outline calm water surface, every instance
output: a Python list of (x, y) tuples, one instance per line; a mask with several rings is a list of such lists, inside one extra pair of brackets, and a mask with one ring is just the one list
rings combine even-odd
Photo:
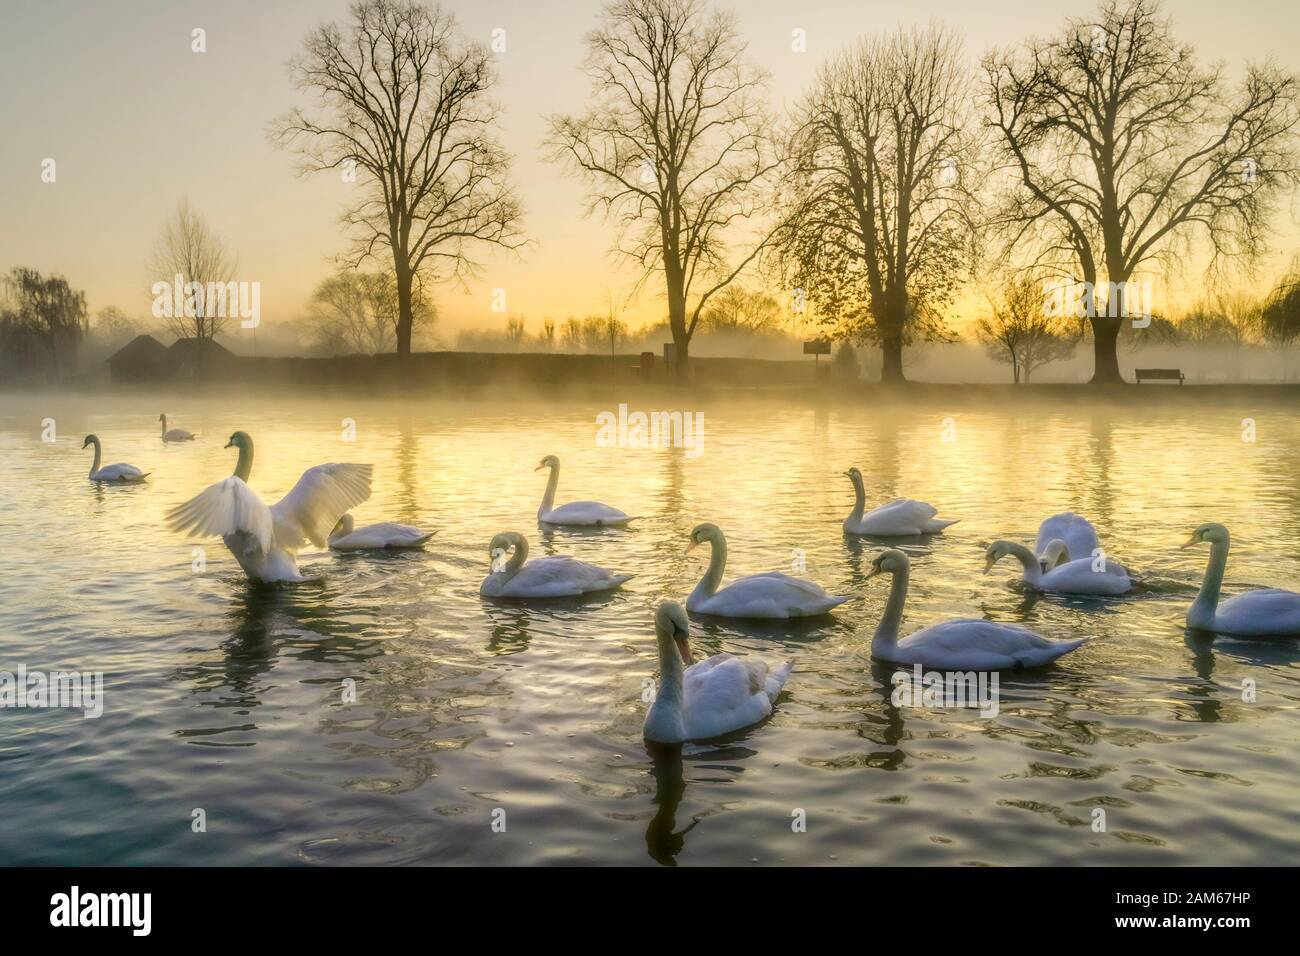
[[(1177, 549), (1198, 523), (1221, 520), (1234, 534), (1226, 588), (1300, 585), (1300, 424), (1288, 408), (1242, 402), (1028, 410), (933, 400), (911, 407), (792, 408), (775, 402), (706, 404), (704, 453), (596, 447), (596, 403), (212, 399), (0, 396), (0, 670), (103, 670), (106, 712), (97, 720), (64, 710), (0, 710), (0, 863), (198, 864), (285, 863), (956, 864), (1299, 863), (1300, 646), (1192, 637), (1181, 624), (1208, 555)], [(657, 671), (651, 612), (661, 598), (683, 599), (703, 572), (708, 553), (683, 554), (688, 530), (701, 519), (719, 523), (731, 544), (727, 577), (789, 567), (802, 550), (811, 578), (857, 598), (821, 624), (755, 626), (696, 619), (695, 648), (797, 661), (772, 720), (723, 740), (652, 757), (641, 740), (643, 682)], [(905, 632), (953, 615), (1021, 622), (1051, 637), (1092, 636), (1091, 642), (1048, 671), (1004, 678), (1000, 715), (891, 705), (891, 667), (871, 662), (868, 645), (889, 585), (862, 579), (878, 546), (844, 538), (839, 523), (852, 505), (847, 466), (863, 469), (870, 499), (916, 496), (963, 520), (942, 537), (907, 544), (914, 564)], [(375, 463), (374, 495), (356, 515), (439, 530), (427, 551), (386, 556), (303, 554), (305, 585), (252, 588), (219, 541), (206, 541), (206, 572), (192, 571), (194, 543), (164, 529), (162, 513), (232, 471), (235, 455), (220, 446), (239, 427), (258, 443), (251, 485), (273, 502), (311, 465), (334, 459)], [(1149, 591), (1126, 601), (1035, 599), (1015, 588), (1012, 561), (983, 576), (982, 546), (998, 536), (1031, 541), (1042, 516), (1069, 508), (1092, 517), (1109, 552), (1145, 576)], [(533, 554), (566, 553), (637, 575), (621, 593), (587, 603), (529, 607), (480, 599), (490, 536), (508, 528), (528, 535)], [(532, 468), (548, 452), (563, 460), (558, 501), (593, 497), (647, 518), (628, 532), (540, 533), (534, 516), (546, 479)], [(129, 461), (153, 473), (143, 487), (99, 488), (87, 482), (86, 431), (103, 438), (106, 462)], [(155, 421), (161, 410), (202, 440), (164, 448)], [(55, 418), (58, 441), (41, 442), (41, 419)], [(1244, 417), (1255, 419), (1257, 442), (1240, 440)], [(355, 442), (341, 441), (343, 418), (356, 420)], [(796, 808), (807, 812), (807, 832), (791, 832)], [(207, 832), (192, 832), (194, 809), (205, 810)], [(346, 679), (356, 681), (357, 703), (341, 700)], [(1106, 832), (1091, 828), (1096, 807), (1106, 809)]]

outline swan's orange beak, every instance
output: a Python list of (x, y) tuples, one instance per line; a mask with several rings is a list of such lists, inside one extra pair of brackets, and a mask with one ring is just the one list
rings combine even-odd
[(1197, 536), (1194, 533), (1190, 539), (1180, 546), (1180, 550), (1184, 550), (1190, 547), (1192, 547), (1201, 543)]
[(996, 562), (996, 558), (990, 556), (986, 556), (983, 573), (988, 574)]
[(868, 580), (882, 573), (882, 569), (878, 566), (873, 566), (873, 568), (864, 576), (864, 580)]
[(685, 550), (682, 554), (690, 554), (694, 549), (697, 546), (698, 542), (692, 539), (689, 543)]

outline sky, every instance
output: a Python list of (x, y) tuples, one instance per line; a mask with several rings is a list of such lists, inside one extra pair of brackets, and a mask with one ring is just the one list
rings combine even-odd
[[(1, 0), (0, 10), (0, 272), (21, 265), (63, 274), (86, 293), (91, 313), (114, 304), (131, 315), (148, 316), (154, 280), (146, 265), (166, 218), (187, 198), (237, 253), (240, 280), (260, 283), (263, 322), (295, 319), (346, 243), (338, 219), (354, 188), (329, 175), (299, 178), (292, 155), (272, 147), (266, 131), (273, 120), (304, 99), (290, 84), (286, 64), (315, 25), (346, 19), (348, 0), (114, 0)], [(603, 312), (610, 295), (625, 303), (638, 275), (609, 254), (614, 232), (598, 218), (584, 218), (586, 186), (546, 159), (542, 146), (548, 114), (582, 111), (591, 91), (582, 71), (583, 41), (603, 3), (597, 0), (447, 0), (464, 34), (488, 43), (495, 28), (505, 30), (506, 51), (496, 55), (500, 82), (494, 94), (503, 111), (498, 137), (514, 158), (514, 180), (525, 209), (524, 229), (534, 242), (522, 255), (492, 251), (482, 257), (483, 274), (466, 288), (436, 287), (440, 331), (500, 327), (505, 318), (492, 310), (492, 289), (505, 289), (507, 309), (535, 331), (543, 319)], [(823, 58), (856, 36), (938, 20), (961, 33), (973, 65), (987, 49), (1057, 32), (1065, 18), (1095, 10), (1088, 0), (853, 0), (746, 0), (734, 4), (752, 61), (771, 73), (772, 106), (784, 110), (799, 98)], [(1214, 0), (1165, 0), (1177, 36), (1239, 76), (1244, 63), (1269, 59), (1300, 72), (1300, 10), (1293, 0), (1253, 0), (1228, 7)], [(1294, 203), (1280, 212), (1281, 237), (1266, 272), (1295, 252), (1299, 233)], [(633, 325), (659, 318), (665, 310), (654, 282), (624, 312)], [(191, 52), (191, 32), (206, 30), (206, 53)], [(56, 182), (41, 182), (42, 161), (56, 160)], [(806, 30), (806, 52), (792, 51), (791, 34)]]

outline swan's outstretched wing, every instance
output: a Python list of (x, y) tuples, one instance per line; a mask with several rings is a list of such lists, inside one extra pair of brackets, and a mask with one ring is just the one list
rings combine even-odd
[(192, 536), (223, 536), (244, 534), (257, 543), (263, 553), (271, 549), (273, 542), (273, 519), (271, 511), (242, 479), (235, 475), (212, 485), (190, 500), (172, 509), (167, 515), (168, 524), (173, 530), (185, 532)]
[(276, 541), (280, 546), (296, 549), (305, 539), (322, 548), (327, 546), (329, 534), (342, 516), (369, 498), (371, 493), (372, 464), (328, 463), (307, 469), (287, 495), (269, 510), (274, 518)]
[(1069, 555), (1064, 560), (1073, 560), (1091, 556), (1099, 546), (1098, 538), (1095, 528), (1090, 521), (1072, 512), (1066, 512), (1051, 516), (1042, 522), (1038, 531), (1035, 546), (1035, 554), (1042, 555), (1051, 541), (1058, 538), (1066, 543)]

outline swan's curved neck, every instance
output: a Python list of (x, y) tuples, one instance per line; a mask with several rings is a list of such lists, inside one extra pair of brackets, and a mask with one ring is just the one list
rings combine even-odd
[(525, 538), (521, 536), (512, 539), (513, 551), (509, 560), (502, 571), (508, 576), (512, 576), (517, 573), (524, 564), (528, 553), (528, 544)]
[(683, 696), (683, 683), (684, 667), (680, 652), (672, 637), (660, 632), (657, 640), (660, 668), (660, 679), (655, 698), (655, 707), (665, 703), (679, 709)]
[(1189, 613), (1189, 618), (1207, 626), (1212, 622), (1217, 609), (1229, 551), (1229, 540), (1213, 541), (1207, 568), (1202, 585)]
[(89, 475), (92, 476), (99, 471), (101, 464), (101, 443), (97, 437), (92, 439), (92, 443), (94, 448), (94, 453), (93, 462), (90, 469)]
[(165, 414), (160, 417), (160, 427), (161, 435), (165, 437), (167, 430), (167, 424)]
[(559, 466), (557, 464), (550, 466), (550, 472), (545, 492), (539, 510), (539, 514), (549, 513), (553, 509), (558, 483)]
[(1023, 567), (1023, 577), (1028, 583), (1038, 584), (1042, 578), (1042, 571), (1040, 562), (1030, 549), (1023, 545), (1013, 542), (1008, 542), (1007, 552), (1019, 560)]
[(893, 574), (890, 592), (887, 604), (873, 638), (873, 650), (878, 647), (891, 648), (896, 646), (909, 584), (910, 569), (904, 569)]
[(724, 573), (727, 559), (727, 545), (725, 539), (719, 535), (710, 539), (711, 545), (711, 556), (708, 568), (692, 594), (692, 599), (701, 599), (713, 596), (717, 590)]
[(246, 439), (244, 443), (239, 446), (239, 455), (234, 475), (245, 482), (249, 482), (254, 455), (254, 449), (251, 439)]
[(864, 484), (860, 475), (853, 474), (849, 476), (854, 487), (855, 499), (854, 507), (849, 519), (856, 522), (860, 520), (864, 513), (866, 500)]

